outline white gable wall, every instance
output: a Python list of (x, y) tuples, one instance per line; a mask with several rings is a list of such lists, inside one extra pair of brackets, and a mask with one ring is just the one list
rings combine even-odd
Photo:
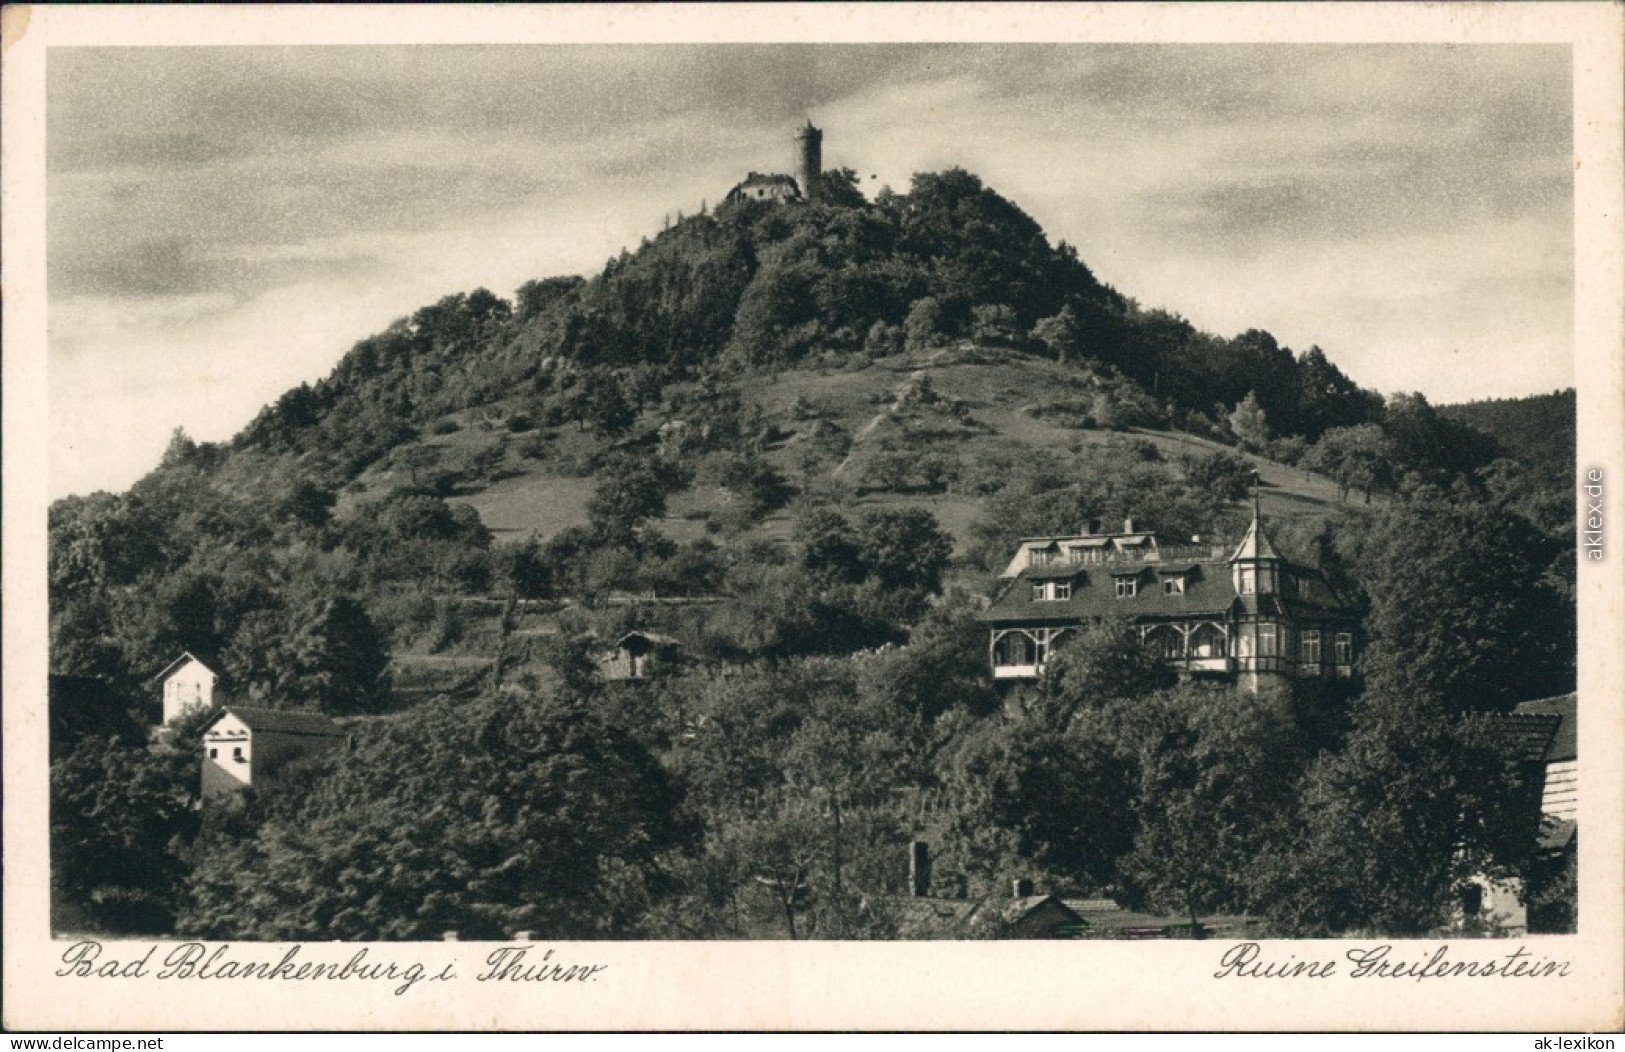
[(211, 764), (221, 773), (244, 785), (251, 784), (253, 767), (252, 734), (248, 727), (236, 716), (228, 712), (223, 715), (205, 732), (204, 741), (206, 764)]
[(163, 680), (163, 722), (168, 726), (187, 713), (200, 708), (207, 709), (213, 705), (213, 691), (217, 678), (216, 674), (196, 658), (189, 658)]

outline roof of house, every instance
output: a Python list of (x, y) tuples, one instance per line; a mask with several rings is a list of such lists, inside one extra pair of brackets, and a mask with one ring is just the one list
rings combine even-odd
[(898, 898), (894, 902), (897, 913), (897, 931), (900, 938), (916, 940), (925, 939), (963, 939), (969, 935), (979, 920), (985, 899), (949, 899), (929, 897)]
[(154, 681), (166, 679), (175, 671), (189, 661), (195, 662), (212, 673), (214, 671), (208, 664), (189, 652), (184, 652), (173, 660), (161, 670), (149, 678)]
[(1231, 557), (1231, 561), (1261, 559), (1272, 559), (1279, 560), (1281, 557), (1263, 530), (1260, 518), (1255, 514), (1246, 534)]
[[(1318, 616), (1344, 617), (1350, 612), (1316, 569), (1283, 562), (1304, 586), (1279, 592), (1242, 596), (1235, 593), (1228, 561), (1171, 564), (1139, 563), (1051, 565), (1023, 570), (1008, 589), (981, 615), (984, 621), (995, 623), (1072, 623), (1117, 616), (1140, 620), (1208, 618), (1224, 620), (1234, 611), (1238, 616), (1265, 614), (1312, 622)], [(1024, 583), (1059, 579), (1072, 581), (1071, 597), (1064, 600), (1035, 599)], [(1118, 597), (1116, 581), (1123, 578), (1135, 578), (1141, 581), (1134, 595)], [(1184, 589), (1172, 594), (1165, 593), (1160, 578), (1183, 576)]]
[(1080, 914), (1052, 893), (1022, 897), (1010, 900), (1003, 910), (1003, 920), (1018, 931), (1027, 923), (1040, 923), (1047, 932), (1059, 928), (1081, 928), (1087, 925)]
[(1548, 763), (1560, 727), (1564, 720), (1554, 713), (1516, 711), (1508, 714), (1496, 714), (1483, 717), (1495, 743), (1503, 754), (1514, 759), (1531, 763)]
[(1525, 702), (1516, 706), (1514, 714), (1520, 716), (1544, 715), (1557, 717), (1560, 721), (1548, 746), (1545, 758), (1547, 763), (1573, 761), (1577, 759), (1577, 693), (1563, 695)]
[(750, 172), (747, 177), (735, 186), (735, 191), (754, 186), (779, 186), (789, 189), (799, 191), (799, 185), (793, 176), (785, 174), (775, 173), (763, 174), (765, 173)]
[(229, 705), (222, 709), (211, 725), (227, 714), (234, 716), (253, 731), (328, 737), (343, 737), (346, 732), (328, 717), (320, 713), (280, 710), (256, 707)]
[[(1021, 571), (1014, 584), (983, 613), (983, 620), (995, 623), (1056, 621), (1075, 622), (1112, 616), (1206, 615), (1223, 618), (1234, 595), (1226, 564), (1204, 564), (1188, 577), (1183, 593), (1169, 596), (1149, 582), (1133, 596), (1117, 599), (1114, 575), (1125, 570), (1144, 575), (1148, 564), (1051, 567)], [(1073, 582), (1071, 598), (1063, 600), (1034, 600), (1031, 588), (1025, 587), (1026, 581), (1049, 579), (1061, 575)]]

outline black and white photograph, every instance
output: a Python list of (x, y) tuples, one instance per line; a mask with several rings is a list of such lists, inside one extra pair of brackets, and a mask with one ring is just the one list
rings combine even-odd
[[(1595, 159), (1616, 201), (1619, 147), (1576, 107), (1582, 55), (1570, 37), (1091, 39), (1081, 31), (960, 39), (947, 8), (913, 35), (831, 40), (717, 31), (715, 39), (643, 39), (596, 11), (596, 33), (531, 28), (468, 40), (98, 38), (41, 46), (38, 215), (35, 275), (44, 297), (21, 339), (8, 324), (7, 429), (7, 519), (36, 516), (26, 589), (7, 550), (7, 798), (35, 805), (28, 899), (12, 883), (20, 824), (7, 807), (7, 917), (29, 914), (36, 974), (94, 1002), (96, 980), (268, 975), (277, 960), (395, 970), (358, 996), (455, 1003), (458, 980), (599, 990), (650, 973), (639, 954), (820, 953), (857, 943), (911, 944), (909, 960), (1039, 961), (1057, 984), (1101, 961), (1194, 961), (1134, 981), (1251, 998), (1256, 981), (1426, 979), (1376, 996), (1443, 999), (1603, 977), (1596, 1019), (1617, 1018), (1619, 927), (1619, 737), (1619, 605), (1618, 287), (1596, 292), (1584, 249), (1618, 244), (1619, 212), (1589, 225), (1580, 172)], [(238, 983), (155, 983), (168, 999), (215, 998)], [(38, 505), (17, 502), (13, 468), (26, 456)], [(769, 1029), (805, 1018), (719, 1017)], [(1344, 1028), (1382, 1025), (1349, 1005)]]

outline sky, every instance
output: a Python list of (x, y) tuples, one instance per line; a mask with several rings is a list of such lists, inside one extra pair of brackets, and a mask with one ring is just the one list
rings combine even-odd
[(1560, 45), (834, 45), (717, 45), (51, 48), (47, 62), (47, 257), (51, 496), (125, 487), (155, 466), (175, 427), (202, 441), (227, 439), (288, 387), (324, 376), (356, 341), (444, 295), (484, 286), (506, 297), (529, 278), (591, 272), (675, 215), (718, 200), (748, 171), (791, 171), (793, 132), (808, 118), (824, 129), (824, 167), (853, 167), (866, 190), (906, 189), (913, 173), (963, 166), (1074, 247), (1099, 278), (1145, 306), (1169, 310), (1222, 337), (1261, 327), (1298, 352), (1316, 344), (1358, 383), (1387, 393), (1421, 391), (1435, 403), (1546, 392), (1573, 384), (1573, 146), (1570, 49)]

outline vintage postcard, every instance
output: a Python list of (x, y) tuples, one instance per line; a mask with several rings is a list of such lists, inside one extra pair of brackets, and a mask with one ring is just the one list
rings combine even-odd
[(1616, 5), (692, 5), (4, 9), (5, 1027), (24, 1030), (561, 1029), (1599, 1030), (1625, 1023), (1621, 747), (1625, 688), (1621, 9)]

